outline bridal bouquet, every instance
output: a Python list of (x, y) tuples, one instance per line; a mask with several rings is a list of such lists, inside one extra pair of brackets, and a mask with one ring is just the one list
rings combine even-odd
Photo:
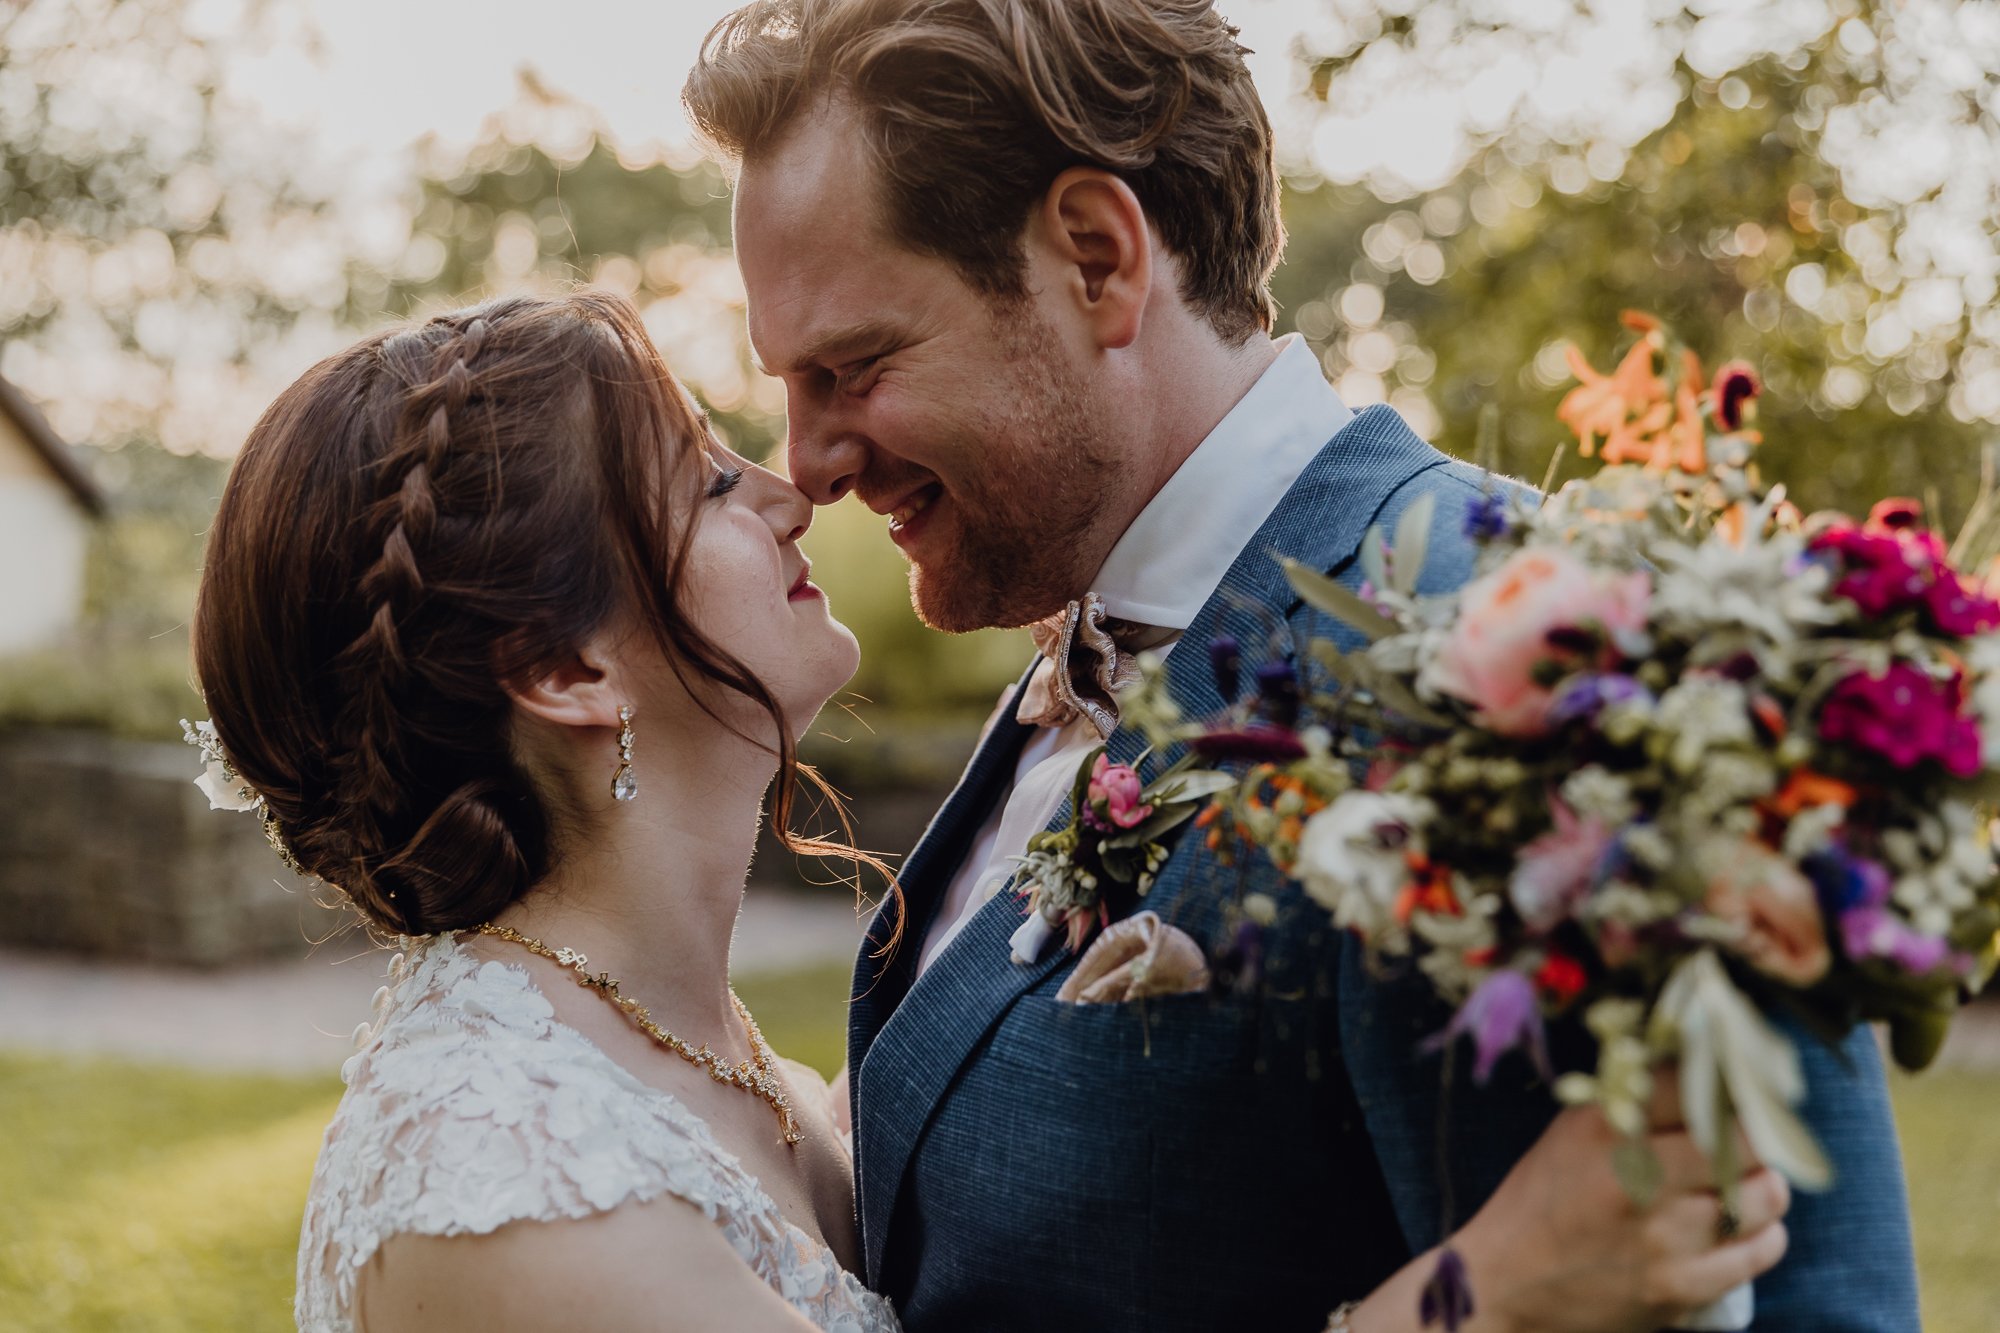
[[(1353, 631), (1302, 645), (1301, 661), (1269, 663), (1224, 717), (1185, 723), (1152, 672), (1126, 708), (1157, 744), (1182, 743), (1241, 774), (1197, 819), (1220, 856), (1265, 854), (1377, 954), (1409, 957), (1456, 1012), (1438, 1042), (1469, 1036), (1480, 1082), (1505, 1052), (1523, 1051), (1546, 1071), (1545, 1023), (1578, 1016), (1597, 1038), (1597, 1067), (1555, 1081), (1561, 1101), (1596, 1104), (1623, 1135), (1618, 1174), (1637, 1198), (1653, 1189), (1656, 1167), (1643, 1143), (1654, 1070), (1677, 1063), (1686, 1125), (1723, 1174), (1738, 1125), (1762, 1159), (1805, 1188), (1827, 1185), (1830, 1165), (1794, 1110), (1804, 1092), (1797, 1051), (1770, 1015), (1784, 1009), (1831, 1035), (1864, 1020), (1887, 1020), (1897, 1061), (1912, 1069), (1928, 1063), (1960, 998), (1991, 974), (2000, 909), (1987, 803), (2000, 795), (2000, 602), (1963, 570), (1996, 536), (1988, 493), (1950, 551), (1912, 501), (1882, 501), (1867, 519), (1802, 514), (1757, 475), (1754, 373), (1734, 363), (1706, 382), (1699, 361), (1650, 317), (1629, 315), (1637, 342), (1609, 376), (1570, 353), (1580, 380), (1559, 411), (1601, 469), (1541, 502), (1498, 486), (1464, 515), (1480, 559), (1472, 581), (1442, 596), (1419, 593), (1434, 506), (1415, 502), (1390, 534), (1368, 534), (1358, 593), (1306, 567), (1289, 569), (1299, 595)], [(1226, 700), (1237, 694), (1239, 645), (1210, 645)], [(1238, 922), (1252, 932), (1261, 904), (1244, 903)]]

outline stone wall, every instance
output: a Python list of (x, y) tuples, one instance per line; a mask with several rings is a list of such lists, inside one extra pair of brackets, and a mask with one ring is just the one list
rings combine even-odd
[(255, 957), (304, 953), (308, 939), (326, 935), (344, 919), (316, 905), (306, 886), (279, 863), (254, 816), (212, 810), (192, 781), (200, 771), (199, 755), (183, 744), (123, 740), (83, 731), (18, 730), (0, 734), (0, 943), (209, 966)]
[[(86, 730), (0, 729), (0, 943), (211, 967), (257, 957), (302, 955), (312, 941), (347, 926), (349, 914), (320, 907), (307, 884), (285, 870), (266, 843), (255, 816), (213, 810), (192, 780), (201, 772), (198, 753), (182, 743), (122, 740)], [(887, 855), (893, 866), (908, 851), (949, 789), (925, 769), (918, 780), (881, 785), (882, 773), (865, 769), (841, 778), (859, 846)], [(837, 882), (850, 863), (793, 857), (765, 829), (751, 873), (760, 886), (846, 896), (852, 889)], [(956, 768), (973, 737), (953, 731), (936, 736), (933, 769)], [(796, 826), (814, 834), (837, 832), (807, 795)], [(872, 872), (863, 881), (871, 898), (884, 888)]]

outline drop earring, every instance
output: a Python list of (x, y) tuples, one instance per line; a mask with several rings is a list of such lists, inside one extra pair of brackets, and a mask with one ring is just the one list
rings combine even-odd
[(631, 765), (634, 735), (631, 723), (632, 711), (630, 705), (621, 705), (618, 712), (621, 729), (618, 739), (619, 765), (615, 773), (611, 789), (615, 799), (622, 802), (635, 800), (637, 793), (637, 783)]

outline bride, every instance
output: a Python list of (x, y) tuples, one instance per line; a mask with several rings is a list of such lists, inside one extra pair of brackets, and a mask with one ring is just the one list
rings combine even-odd
[[(408, 937), (344, 1075), (348, 1087), (318, 1157), (302, 1228), (296, 1318), (306, 1333), (545, 1329), (895, 1330), (894, 1312), (856, 1279), (852, 1167), (824, 1081), (771, 1053), (728, 984), (730, 940), (767, 791), (780, 837), (809, 854), (854, 854), (785, 830), (799, 781), (794, 740), (858, 665), (856, 641), (830, 614), (798, 546), (812, 509), (798, 489), (721, 448), (620, 297), (586, 290), (559, 297), (515, 297), (379, 334), (311, 369), (266, 412), (235, 463), (210, 538), (194, 625), (195, 665), (221, 748), (286, 858), (339, 890), (378, 933)], [(1652, 1328), (1662, 1308), (1699, 1305), (1775, 1262), (1783, 1249), (1784, 1184), (1764, 1169), (1744, 1178), (1733, 1244), (1717, 1247), (1706, 1169), (1681, 1131), (1653, 1136), (1669, 1179), (1655, 1208), (1633, 1209), (1609, 1175), (1608, 1130), (1589, 1113), (1565, 1112), (1461, 1235), (1491, 1260), (1477, 1330), (1526, 1290), (1580, 1328)], [(1353, 1328), (1415, 1328), (1422, 1256), (1353, 1311)]]

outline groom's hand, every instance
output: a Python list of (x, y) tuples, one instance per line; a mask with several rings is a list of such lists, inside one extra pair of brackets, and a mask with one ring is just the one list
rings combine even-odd
[(1668, 1088), (1654, 1106), (1670, 1124), (1650, 1131), (1646, 1139), (1659, 1165), (1659, 1184), (1653, 1198), (1643, 1205), (1634, 1200), (1611, 1165), (1620, 1136), (1594, 1107), (1570, 1108), (1559, 1115), (1455, 1241), (1465, 1259), (1484, 1314), (1494, 1317), (1494, 1327), (1553, 1333), (1659, 1329), (1773, 1267), (1785, 1253), (1790, 1190), (1781, 1176), (1746, 1156), (1732, 1221), (1714, 1187), (1714, 1167), (1679, 1122), (1677, 1088)]

